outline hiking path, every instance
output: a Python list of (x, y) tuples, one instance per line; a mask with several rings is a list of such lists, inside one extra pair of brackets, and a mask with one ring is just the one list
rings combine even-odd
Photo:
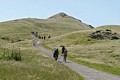
[[(65, 65), (69, 67), (71, 69), (75, 71), (80, 74), (80, 75), (84, 77), (85, 80), (120, 80), (120, 76), (119, 76), (105, 72), (100, 71), (86, 66), (79, 64), (76, 63), (72, 61), (68, 60), (66, 61), (68, 62), (63, 62), (63, 56), (59, 55), (58, 59), (58, 63), (59, 61), (60, 63)], [(46, 49), (41, 45), (36, 43), (41, 41), (39, 40), (33, 40), (32, 42), (34, 46), (47, 55), (48, 55), (49, 58), (53, 59), (52, 51)]]

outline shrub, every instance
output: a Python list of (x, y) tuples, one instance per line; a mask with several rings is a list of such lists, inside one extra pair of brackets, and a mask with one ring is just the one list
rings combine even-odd
[(1, 39), (9, 41), (10, 39), (7, 37), (2, 37)]
[(2, 48), (4, 49), (1, 49), (1, 53), (0, 54), (1, 54), (0, 59), (4, 59), (9, 60), (14, 59), (12, 60), (20, 61), (22, 59), (21, 56), (21, 52), (19, 48), (14, 48), (10, 49), (6, 48)]
[(112, 33), (112, 31), (107, 29), (106, 30), (106, 31), (101, 30), (97, 30), (96, 32), (91, 33), (89, 37), (92, 39), (103, 40), (103, 39), (116, 40), (120, 38), (118, 36), (117, 33)]

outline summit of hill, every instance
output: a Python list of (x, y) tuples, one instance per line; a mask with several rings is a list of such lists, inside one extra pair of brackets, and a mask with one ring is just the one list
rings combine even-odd
[(84, 29), (88, 29), (95, 28), (93, 26), (83, 23), (82, 21), (71, 16), (70, 16), (67, 14), (63, 12), (56, 14), (48, 18), (48, 19), (52, 20), (56, 20), (56, 21), (69, 23), (73, 24), (77, 24), (81, 26), (81, 30), (83, 28)]
[(82, 21), (75, 18), (66, 14), (67, 13), (62, 12), (57, 14), (56, 14), (48, 18), (49, 19), (59, 19), (57, 20), (64, 19), (69, 19), (77, 21), (82, 22)]

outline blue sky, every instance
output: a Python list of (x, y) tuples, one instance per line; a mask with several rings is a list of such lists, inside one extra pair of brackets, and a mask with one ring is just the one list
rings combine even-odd
[(58, 13), (63, 12), (78, 19), (83, 20), (81, 21), (87, 24), (95, 26), (93, 27), (104, 25), (120, 25), (120, 0), (0, 0), (0, 22), (12, 20), (16, 19), (27, 18), (34, 18), (45, 19), (53, 15)]

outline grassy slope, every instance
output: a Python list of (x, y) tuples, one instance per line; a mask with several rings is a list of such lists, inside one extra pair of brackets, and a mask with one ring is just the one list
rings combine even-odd
[(120, 45), (120, 40), (98, 40), (100, 41), (94, 40), (88, 41), (89, 37), (88, 39), (89, 34), (97, 30), (104, 30), (109, 29), (113, 31), (113, 32), (117, 32), (120, 37), (120, 26), (101, 26), (103, 27), (99, 27), (91, 30), (78, 31), (71, 33), (66, 34), (55, 38), (53, 38), (45, 42), (46, 45), (52, 48), (57, 47), (60, 49), (61, 49), (60, 47), (61, 45), (65, 45), (69, 52), (69, 58), (74, 61), (85, 65), (99, 69), (105, 71), (116, 74), (120, 75), (120, 49), (119, 51)]
[[(5, 80), (5, 79), (8, 80), (24, 80), (22, 79), (29, 80), (50, 80), (80, 80), (78, 79), (82, 80), (82, 79), (78, 74), (71, 70), (67, 67), (58, 63), (53, 60), (48, 59), (48, 58), (36, 49), (33, 47), (31, 47), (31, 41), (33, 38), (33, 36), (31, 34), (32, 31), (37, 31), (41, 34), (39, 35), (52, 35), (52, 36), (56, 35), (60, 35), (66, 33), (75, 31), (81, 28), (81, 26), (76, 26), (76, 24), (69, 23), (57, 22), (55, 20), (47, 19), (49, 20), (32, 19), (28, 18), (30, 19), (22, 19), (16, 20), (0, 23), (0, 44), (0, 48), (10, 48), (14, 46), (12, 45), (20, 47), (22, 54), (23, 60), (19, 62), (13, 61), (0, 60), (0, 65), (3, 67), (0, 67), (0, 79)], [(10, 39), (8, 40), (2, 40), (1, 38), (6, 38), (5, 37)], [(17, 40), (21, 40), (23, 41), (16, 42), (14, 41), (19, 41)], [(14, 42), (15, 43), (11, 43), (13, 40)], [(68, 30), (68, 26), (70, 27)], [(64, 30), (62, 29), (65, 28)], [(64, 76), (65, 75), (67, 76)]]
[(39, 32), (40, 35), (43, 36), (49, 36), (49, 35), (53, 37), (54, 36), (55, 36), (71, 32), (79, 30), (90, 29), (92, 29), (89, 26), (77, 20), (76, 20), (69, 18), (53, 19), (54, 18), (50, 19), (41, 19), (31, 18), (28, 18), (24, 19), (20, 19), (6, 22), (0, 23), (0, 39), (3, 38), (7, 38), (11, 39), (8, 41), (13, 42), (13, 41), (16, 42), (13, 40), (25, 40), (26, 38), (28, 39), (32, 39), (33, 36), (31, 36), (31, 32), (35, 31), (36, 33), (36, 31)]
[(16, 46), (20, 48), (22, 53), (22, 61), (17, 61), (19, 62), (11, 60), (10, 61), (4, 60), (0, 60), (0, 66), (1, 64), (0, 71), (0, 79), (3, 80), (82, 80), (82, 77), (78, 76), (80, 75), (71, 70), (67, 67), (55, 61), (50, 59), (45, 55), (38, 50), (33, 47), (32, 48), (31, 41), (32, 40), (27, 40), (23, 41), (15, 43), (8, 43), (5, 45), (3, 46), (6, 47), (11, 48), (11, 46)]

